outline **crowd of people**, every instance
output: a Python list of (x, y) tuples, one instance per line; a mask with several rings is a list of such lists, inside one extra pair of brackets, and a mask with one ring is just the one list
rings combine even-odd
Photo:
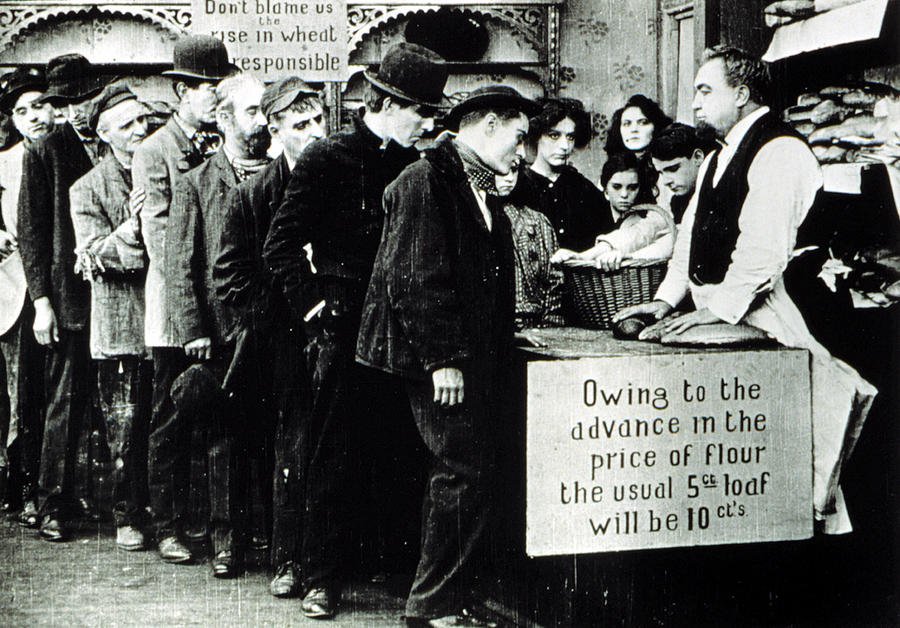
[[(766, 65), (736, 48), (709, 50), (698, 72), (694, 110), (709, 132), (672, 121), (652, 100), (637, 94), (613, 115), (599, 187), (570, 165), (574, 151), (591, 141), (590, 117), (577, 99), (529, 99), (506, 85), (480, 86), (446, 111), (444, 92), (448, 69), (437, 54), (416, 44), (397, 44), (366, 77), (364, 106), (341, 131), (327, 135), (321, 94), (297, 76), (269, 83), (233, 69), (220, 39), (191, 35), (176, 42), (170, 79), (177, 103), (168, 117), (141, 101), (122, 79), (103, 85), (95, 66), (78, 54), (55, 57), (43, 68), (21, 68), (4, 77), (0, 102), (23, 139), (0, 154), (3, 275), (20, 281), (7, 300), (15, 313), (0, 340), (16, 438), (21, 523), (52, 543), (67, 541), (79, 509), (75, 468), (79, 439), (92, 413), (101, 412), (111, 456), (116, 545), (130, 552), (155, 547), (162, 561), (187, 564), (198, 558), (187, 536), (194, 521), (192, 494), (203, 497), (201, 535), (209, 538), (212, 574), (223, 579), (241, 575), (245, 550), (259, 541), (250, 530), (255, 503), (272, 511), (261, 542), (271, 547), (271, 595), (302, 597), (301, 611), (310, 618), (334, 617), (343, 583), (353, 571), (362, 507), (390, 542), (399, 484), (390, 484), (375, 457), (407, 457), (404, 447), (423, 447), (427, 455), (418, 562), (405, 613), (409, 625), (489, 625), (477, 615), (478, 585), (487, 563), (483, 545), (492, 527), (497, 458), (496, 418), (507, 411), (508, 368), (517, 331), (567, 324), (563, 264), (576, 260), (613, 272), (629, 259), (673, 259), (656, 300), (619, 313), (616, 318), (648, 317), (670, 335), (715, 322), (753, 326), (788, 346), (809, 348), (813, 354), (816, 514), (831, 531), (846, 527), (837, 476), (875, 390), (813, 339), (781, 281), (799, 227), (821, 187), (821, 173), (809, 147), (768, 108)], [(192, 485), (191, 464), (205, 462), (207, 486)]]

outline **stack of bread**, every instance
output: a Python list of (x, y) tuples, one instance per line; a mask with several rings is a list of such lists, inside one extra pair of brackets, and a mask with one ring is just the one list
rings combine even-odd
[(785, 120), (806, 137), (820, 163), (852, 163), (860, 160), (861, 154), (879, 145), (876, 139), (876, 120), (873, 114), (876, 102), (888, 91), (888, 87), (872, 83), (853, 86), (829, 86), (814, 92), (803, 93), (798, 97), (796, 106), (788, 107), (784, 113)]

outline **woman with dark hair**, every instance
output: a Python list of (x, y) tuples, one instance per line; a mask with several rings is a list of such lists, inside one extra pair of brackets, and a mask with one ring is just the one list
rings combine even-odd
[(514, 194), (521, 197), (522, 202), (546, 215), (554, 229), (561, 247), (578, 250), (589, 248), (593, 243), (595, 236), (612, 228), (613, 220), (608, 204), (598, 188), (568, 163), (575, 149), (586, 146), (591, 136), (589, 117), (580, 101), (567, 98), (542, 99), (542, 111), (529, 123), (529, 143), (535, 151), (535, 159), (531, 167), (523, 170), (520, 176), (521, 181)]
[(580, 253), (563, 248), (552, 255), (551, 262), (557, 264), (572, 260), (594, 262), (598, 268), (609, 271), (618, 269), (625, 259), (666, 259), (671, 256), (675, 234), (675, 224), (670, 212), (654, 204), (652, 190), (653, 184), (638, 160), (631, 152), (612, 154), (602, 168), (601, 181), (604, 195), (615, 212), (618, 220), (615, 230), (598, 235), (592, 248)]
[(608, 155), (629, 151), (640, 159), (646, 159), (651, 141), (667, 126), (672, 123), (672, 119), (664, 113), (656, 102), (641, 94), (635, 94), (628, 99), (624, 106), (614, 112), (610, 124), (605, 150)]

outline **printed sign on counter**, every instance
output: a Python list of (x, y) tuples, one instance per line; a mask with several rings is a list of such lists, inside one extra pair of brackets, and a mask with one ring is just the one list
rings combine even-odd
[(533, 361), (528, 363), (526, 551), (532, 556), (586, 553), (652, 548), (803, 539), (811, 537), (813, 524), (809, 358), (804, 350), (774, 350)]
[(266, 80), (273, 80), (290, 75), (297, 75), (307, 81), (335, 81), (346, 80), (348, 55), (346, 25), (346, 1), (340, 0), (192, 0), (193, 32), (207, 34), (220, 38), (224, 41), (234, 64), (242, 71), (254, 72)]

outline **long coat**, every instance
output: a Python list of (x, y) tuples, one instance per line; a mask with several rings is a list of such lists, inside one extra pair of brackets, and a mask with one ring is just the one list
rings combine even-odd
[(142, 189), (147, 193), (140, 216), (141, 230), (149, 260), (145, 293), (146, 305), (145, 340), (148, 347), (178, 347), (174, 326), (167, 309), (167, 285), (165, 267), (165, 252), (166, 232), (173, 192), (176, 184), (188, 171), (202, 162), (203, 158), (173, 117), (167, 123), (142, 142), (135, 151), (132, 167), (133, 184), (135, 189)]
[(101, 271), (99, 280), (92, 283), (91, 298), (90, 346), (92, 357), (142, 356), (146, 352), (144, 342), (144, 285), (146, 270), (145, 253), (128, 206), (132, 185), (130, 172), (111, 153), (70, 188), (70, 204), (78, 251), (86, 251), (91, 257), (99, 260), (105, 270)]
[(418, 379), (439, 368), (451, 366), (486, 374), (501, 365), (511, 345), (514, 327), (514, 266), (510, 225), (497, 198), (488, 196), (493, 226), (489, 231), (452, 140), (448, 138), (426, 152), (425, 158), (411, 165), (384, 191), (385, 224), (365, 302), (357, 345), (357, 359), (366, 365)]
[(191, 171), (177, 183), (167, 230), (165, 267), (168, 281), (167, 308), (175, 326), (175, 339), (180, 346), (201, 337), (210, 337), (215, 347), (224, 345), (233, 331), (233, 313), (218, 300), (213, 279), (213, 271), (225, 218), (225, 202), (227, 194), (239, 183), (223, 149), (206, 162)]
[(29, 293), (33, 300), (48, 296), (60, 328), (72, 331), (84, 329), (87, 324), (90, 310), (90, 285), (75, 273), (75, 235), (70, 213), (69, 190), (72, 184), (92, 168), (93, 164), (73, 127), (67, 122), (56, 127), (24, 154), (18, 210), (18, 237)]

